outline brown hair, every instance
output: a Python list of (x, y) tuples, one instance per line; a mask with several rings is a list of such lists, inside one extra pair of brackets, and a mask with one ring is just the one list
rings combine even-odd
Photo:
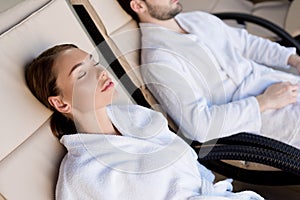
[(57, 77), (53, 70), (53, 66), (56, 59), (60, 53), (68, 49), (75, 48), (79, 48), (73, 44), (61, 44), (48, 49), (42, 53), (26, 66), (25, 71), (25, 76), (26, 82), (30, 90), (35, 97), (43, 104), (48, 108), (54, 111), (54, 112), (51, 118), (51, 129), (54, 135), (59, 138), (66, 134), (72, 134), (76, 133), (75, 125), (73, 121), (54, 109), (48, 101), (48, 96), (57, 96), (60, 92), (57, 86), (56, 81)]
[(135, 13), (136, 12), (132, 10), (130, 4), (131, 0), (117, 0), (120, 5), (123, 9), (124, 10), (136, 21), (138, 22), (140, 21), (138, 15)]

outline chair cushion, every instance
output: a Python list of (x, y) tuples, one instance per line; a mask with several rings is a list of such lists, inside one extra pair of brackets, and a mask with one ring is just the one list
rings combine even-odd
[(21, 21), (26, 17), (30, 15), (30, 14), (46, 4), (46, 3), (50, 1), (51, 0), (25, 0), (27, 1), (23, 1), (12, 7), (0, 13), (0, 34), (12, 27)]
[[(107, 35), (111, 35), (121, 27), (128, 23), (132, 20), (130, 16), (122, 9), (121, 8), (117, 1), (105, 0), (100, 1), (98, 0), (89, 0), (90, 4), (92, 5), (96, 12), (99, 16), (105, 27), (107, 32)], [(114, 17), (112, 19), (112, 12)]]
[(63, 43), (75, 43), (82, 48), (92, 51), (94, 48), (67, 3), (58, 1), (52, 1), (46, 6), (34, 13), (29, 17), (6, 32), (0, 35), (0, 53), (1, 69), (0, 80), (2, 93), (8, 95), (3, 95), (0, 101), (1, 109), (2, 113), (1, 118), (3, 124), (1, 128), (2, 135), (5, 133), (6, 142), (1, 145), (0, 158), (1, 160), (10, 152), (25, 140), (33, 132), (48, 119), (51, 113), (32, 96), (27, 87), (24, 78), (23, 69), (25, 64), (44, 50), (56, 44)]
[(0, 187), (2, 192), (6, 199), (16, 200), (21, 199), (39, 200), (43, 199), (48, 200), (53, 200), (57, 176), (58, 176), (59, 164), (65, 151), (62, 145), (60, 145), (56, 138), (53, 137), (49, 128), (49, 122), (47, 121), (30, 137), (21, 145), (8, 156), (0, 162)]
[[(1, 195), (6, 199), (38, 199), (53, 199), (54, 195), (54, 188), (56, 181), (56, 176), (60, 160), (64, 153), (64, 149), (54, 137), (51, 133), (48, 121), (52, 113), (34, 98), (27, 87), (24, 78), (24, 66), (31, 60), (46, 49), (60, 43), (74, 43), (86, 51), (91, 52), (95, 50), (94, 46), (90, 39), (82, 27), (70, 6), (66, 1), (58, 0), (52, 0), (37, 10), (5, 32), (0, 35), (0, 84), (2, 96), (0, 101), (1, 111), (1, 118), (0, 163), (0, 181)], [(27, 5), (25, 0), (23, 5)]]

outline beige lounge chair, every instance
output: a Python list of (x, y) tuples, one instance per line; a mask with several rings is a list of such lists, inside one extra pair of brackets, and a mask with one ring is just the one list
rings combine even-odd
[(72, 7), (67, 1), (59, 0), (25, 0), (24, 2), (9, 10), (0, 14), (1, 21), (6, 21), (6, 24), (0, 24), (1, 28), (0, 39), (0, 77), (1, 97), (0, 104), (1, 110), (0, 171), (0, 200), (54, 200), (54, 193), (60, 162), (65, 152), (64, 148), (52, 134), (49, 125), (49, 119), (52, 113), (47, 109), (31, 94), (26, 85), (24, 75), (24, 68), (26, 64), (40, 53), (46, 49), (57, 44), (64, 43), (72, 43), (89, 52), (95, 52), (95, 46), (91, 39), (78, 19)]
[[(68, 1), (58, 0), (27, 0), (11, 9), (0, 14), (0, 55), (1, 71), (0, 75), (1, 99), (1, 129), (0, 154), (0, 200), (51, 200), (55, 199), (54, 192), (60, 162), (66, 151), (52, 134), (49, 125), (49, 119), (52, 113), (37, 101), (26, 87), (23, 71), (26, 64), (34, 57), (47, 48), (60, 43), (74, 43), (87, 51), (95, 51), (95, 46), (92, 35), (87, 32), (73, 8)], [(136, 29), (136, 24), (127, 16), (113, 0), (93, 0), (83, 2), (85, 7), (105, 38), (115, 38), (128, 28)], [(114, 40), (108, 41), (110, 47), (118, 57), (121, 64), (125, 68), (136, 87), (131, 90), (141, 89), (149, 103), (156, 109), (159, 107), (141, 80), (138, 73), (139, 59), (137, 55), (139, 47), (139, 41), (137, 35), (132, 35), (133, 39), (122, 41)], [(255, 165), (240, 163), (246, 169), (256, 169)], [(82, 2), (74, 2), (73, 4), (82, 5)], [(130, 33), (139, 34), (134, 31)]]

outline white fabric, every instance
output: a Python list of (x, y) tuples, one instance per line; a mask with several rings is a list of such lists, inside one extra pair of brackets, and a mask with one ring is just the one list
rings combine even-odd
[[(179, 126), (185, 135), (190, 138), (202, 142), (210, 139), (227, 136), (241, 132), (260, 133), (278, 139), (286, 138), (292, 134), (289, 129), (284, 130), (286, 124), (276, 123), (276, 127), (283, 131), (274, 136), (274, 132), (269, 130), (266, 124), (261, 124), (270, 118), (262, 118), (256, 98), (251, 96), (262, 92), (271, 83), (287, 80), (298, 81), (298, 77), (273, 70), (265, 66), (288, 68), (287, 63), (288, 57), (296, 52), (294, 48), (286, 48), (259, 37), (249, 34), (244, 30), (230, 27), (214, 16), (203, 12), (191, 12), (177, 15), (176, 19), (180, 26), (190, 34), (180, 34), (154, 24), (140, 23), (142, 35), (142, 64), (141, 71), (144, 81), (163, 107)], [(291, 125), (298, 124), (298, 117), (292, 119)], [(289, 139), (284, 141), (288, 143), (293, 142)], [(265, 76), (263, 82), (261, 75)], [(278, 118), (287, 117), (282, 115)], [(255, 90), (255, 94), (250, 93)]]
[(197, 161), (197, 156), (193, 150), (181, 139), (173, 133), (169, 131), (165, 118), (159, 113), (136, 105), (122, 106), (107, 106), (107, 112), (112, 122), (122, 134), (122, 136), (105, 135), (99, 134), (84, 134), (66, 135), (60, 140), (67, 148), (68, 152), (62, 162), (57, 187), (56, 194), (57, 200), (76, 199), (107, 199), (111, 200), (118, 199), (157, 199), (211, 199), (215, 197), (219, 199), (263, 199), (259, 195), (253, 192), (249, 191), (238, 193), (232, 193), (232, 186), (230, 180), (221, 181), (213, 185), (214, 175)]

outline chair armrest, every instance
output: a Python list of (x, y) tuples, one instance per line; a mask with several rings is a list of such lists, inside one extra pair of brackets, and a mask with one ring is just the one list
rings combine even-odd
[[(248, 133), (240, 133), (228, 137), (220, 138), (208, 141), (202, 144), (198, 142), (193, 142), (191, 145), (198, 155), (198, 160), (208, 168), (218, 173), (237, 180), (260, 185), (296, 185), (300, 184), (300, 150), (282, 142), (262, 136)], [(254, 170), (244, 168), (229, 164), (232, 160), (237, 161), (245, 161), (272, 167), (274, 168), (270, 170), (262, 170), (258, 168)]]

